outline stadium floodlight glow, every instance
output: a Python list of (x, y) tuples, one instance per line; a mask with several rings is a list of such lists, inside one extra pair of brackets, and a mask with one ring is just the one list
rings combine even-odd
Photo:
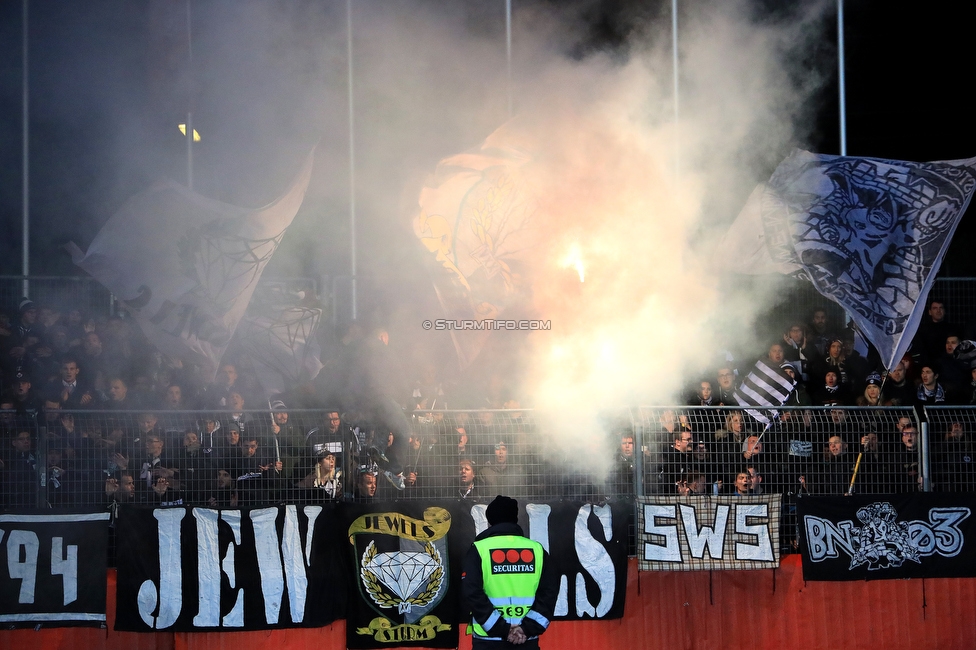
[[(193, 142), (197, 142), (201, 141), (201, 137), (199, 133), (196, 129), (193, 129)], [(185, 136), (186, 134), (186, 123), (182, 123), (178, 125), (178, 127), (181, 133)]]

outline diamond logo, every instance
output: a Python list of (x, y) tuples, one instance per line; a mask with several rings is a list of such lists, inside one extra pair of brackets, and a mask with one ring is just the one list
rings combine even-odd
[(423, 586), (440, 565), (438, 559), (422, 552), (402, 552), (379, 553), (367, 564), (362, 565), (367, 569), (375, 573), (381, 583), (402, 600), (406, 600)]

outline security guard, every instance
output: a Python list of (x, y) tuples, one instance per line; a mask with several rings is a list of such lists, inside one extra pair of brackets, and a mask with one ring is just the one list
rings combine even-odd
[(518, 503), (514, 499), (499, 495), (487, 506), (486, 515), (489, 528), (479, 535), (465, 557), (462, 576), (462, 600), (473, 616), (469, 630), (473, 635), (473, 648), (497, 650), (510, 647), (539, 648), (538, 638), (547, 628), (552, 617), (558, 591), (558, 576), (548, 555), (540, 544), (525, 537), (518, 523)]

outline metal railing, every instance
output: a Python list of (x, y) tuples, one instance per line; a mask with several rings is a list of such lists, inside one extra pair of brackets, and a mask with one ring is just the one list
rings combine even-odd
[(966, 492), (976, 490), (976, 445), (973, 441), (973, 433), (976, 429), (976, 407), (947, 407), (926, 406), (924, 410), (927, 433), (925, 437), (930, 467), (931, 490), (942, 492)]
[[(0, 310), (6, 309), (10, 316), (16, 314), (20, 300), (24, 297), (26, 285), (30, 297), (37, 305), (52, 307), (60, 311), (76, 309), (93, 318), (104, 318), (114, 315), (119, 308), (115, 297), (93, 278), (86, 276), (34, 276), (0, 275)], [(269, 276), (261, 280), (260, 287), (277, 289), (292, 293), (303, 292), (306, 298), (319, 300), (319, 281), (314, 278), (306, 277), (274, 278)]]
[(5, 509), (56, 507), (116, 508), (130, 504), (236, 507), (343, 500), (459, 499), (488, 500), (501, 493), (528, 500), (603, 500), (657, 495), (779, 492), (784, 494), (784, 551), (795, 539), (795, 499), (802, 495), (911, 492), (922, 490), (972, 490), (973, 476), (968, 437), (942, 438), (945, 432), (976, 427), (976, 408), (927, 408), (928, 428), (921, 428), (913, 408), (781, 408), (767, 427), (745, 409), (718, 407), (640, 407), (606, 415), (600, 432), (554, 431), (532, 411), (441, 411), (413, 413), (404, 429), (349, 419), (335, 410), (251, 411), (239, 414), (211, 411), (53, 411), (32, 416), (0, 411), (0, 423), (5, 434), (0, 498)]
[(0, 279), (0, 309), (7, 309), (12, 318), (16, 314), (19, 303), (24, 294), (25, 282), (31, 299), (40, 305), (53, 306), (64, 311), (78, 309), (87, 314), (109, 316), (112, 312), (113, 299), (109, 291), (92, 278), (81, 276), (26, 276), (2, 275)]

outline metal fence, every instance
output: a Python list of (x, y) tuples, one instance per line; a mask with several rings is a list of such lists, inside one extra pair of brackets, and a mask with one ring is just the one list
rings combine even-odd
[(974, 335), (971, 329), (976, 323), (976, 278), (938, 278), (929, 297), (937, 297), (943, 300), (947, 311), (946, 317), (948, 321), (960, 327), (960, 334), (968, 336)]
[[(52, 307), (60, 311), (78, 309), (88, 316), (98, 319), (112, 316), (118, 309), (116, 299), (108, 290), (91, 277), (83, 276), (18, 276), (6, 275), (0, 277), (0, 311), (5, 310), (10, 317), (17, 313), (20, 300), (24, 297), (26, 284), (30, 298), (39, 305)], [(259, 282), (262, 288), (275, 289), (292, 294), (303, 293), (306, 299), (319, 299), (319, 282), (314, 278), (305, 277), (277, 278), (266, 277)]]
[[(925, 486), (921, 434), (915, 412), (912, 408), (781, 408), (778, 414), (716, 407), (675, 409), (677, 408), (639, 408), (638, 442), (641, 451), (635, 464), (636, 493), (645, 495), (746, 494), (783, 493), (781, 536), (784, 552), (794, 552), (797, 539), (796, 500), (800, 498), (852, 493), (879, 494), (921, 491)], [(770, 427), (753, 417), (770, 418)], [(626, 444), (627, 431), (620, 434), (622, 444)]]
[(974, 450), (973, 433), (976, 429), (976, 408), (968, 407), (939, 407), (929, 406), (924, 409), (926, 423), (924, 423), (927, 460), (930, 467), (931, 490), (942, 492), (966, 492), (976, 490), (976, 450)]
[[(9, 276), (0, 276), (0, 310), (6, 309), (11, 314), (16, 313), (18, 304), (24, 293), (24, 282), (28, 283), (30, 296), (35, 302), (54, 306), (60, 309), (80, 309), (95, 318), (111, 316), (115, 311), (114, 296), (92, 278), (79, 276)], [(807, 322), (815, 309), (826, 309), (832, 321), (839, 324), (845, 319), (843, 309), (818, 293), (809, 282), (798, 280), (786, 280), (787, 285), (782, 294), (788, 298), (770, 308), (756, 323), (760, 339), (778, 338), (782, 326), (794, 321)], [(328, 301), (334, 320), (338, 314), (347, 312), (348, 276), (339, 276), (332, 278), (324, 278), (324, 286), (313, 277), (263, 278), (260, 286), (281, 289), (290, 293), (303, 292), (306, 296)], [(938, 278), (931, 294), (945, 300), (950, 321), (962, 327), (976, 326), (976, 278)], [(766, 283), (768, 279), (763, 276), (744, 276), (740, 282)], [(320, 292), (323, 287), (327, 294)]]
[(90, 277), (70, 276), (0, 276), (0, 310), (5, 310), (12, 318), (17, 312), (20, 301), (24, 295), (24, 283), (27, 282), (31, 299), (40, 305), (53, 306), (62, 311), (77, 309), (94, 317), (111, 315), (113, 299), (110, 292)]
[[(822, 408), (782, 409), (768, 428), (746, 410), (730, 408), (641, 407), (604, 415), (602, 430), (592, 435), (553, 431), (531, 411), (438, 411), (414, 414), (399, 428), (350, 419), (334, 410), (229, 413), (206, 411), (54, 411), (30, 417), (10, 411), (0, 412), (4, 434), (0, 492), (5, 509), (44, 507), (117, 507), (129, 504), (237, 507), (344, 500), (458, 499), (487, 500), (502, 492), (525, 500), (602, 500), (652, 495), (762, 493), (784, 493), (783, 536), (786, 552), (795, 540), (795, 499), (801, 495), (973, 489), (967, 432), (976, 424), (976, 408), (927, 408), (929, 423), (921, 431), (914, 410), (903, 408)], [(962, 427), (963, 436), (943, 436)]]

